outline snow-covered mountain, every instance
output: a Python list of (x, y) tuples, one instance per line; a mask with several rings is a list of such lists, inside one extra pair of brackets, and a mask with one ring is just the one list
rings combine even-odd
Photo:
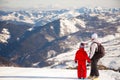
[(72, 12), (67, 10), (58, 10), (48, 11), (34, 10), (28, 10), (26, 11), (21, 11), (7, 12), (1, 11), (1, 13), (0, 20), (3, 21), (8, 21), (13, 23), (17, 23), (18, 25), (18, 23), (20, 24), (23, 23), (21, 24), (26, 23), (36, 26), (42, 26), (50, 22), (58, 19), (64, 17), (69, 17), (67, 18), (72, 17), (74, 17), (77, 12), (75, 13)]
[(0, 38), (0, 42), (3, 43), (7, 43), (7, 41), (10, 37), (10, 34), (7, 29), (3, 28), (2, 32), (1, 30)]
[[(98, 64), (99, 65), (103, 65), (108, 68), (111, 69), (120, 71), (120, 63), (119, 65), (120, 61), (119, 59), (120, 57), (120, 53), (119, 55), (120, 49), (120, 33), (116, 33), (116, 35), (108, 35), (102, 38), (99, 38), (103, 44), (105, 48), (106, 52), (106, 55), (102, 58), (101, 59)], [(54, 57), (47, 59), (47, 62), (52, 63), (53, 63), (52, 65), (47, 68), (66, 68), (64, 69), (69, 68), (75, 68), (76, 66), (75, 61), (74, 63), (75, 54), (79, 47), (79, 44), (81, 43), (76, 44), (78, 45), (73, 46), (72, 50), (58, 55)], [(90, 42), (89, 45), (85, 46), (87, 47), (85, 48), (88, 53), (89, 53), (89, 50)]]
[(110, 12), (108, 13), (119, 13), (120, 11), (120, 9), (118, 8), (113, 8), (107, 9), (99, 7), (91, 8), (81, 7), (83, 8), (80, 8), (72, 10), (65, 9), (57, 10), (43, 11), (39, 9), (26, 10), (14, 11), (13, 12), (11, 11), (6, 12), (8, 11), (0, 11), (0, 21), (8, 21), (14, 23), (21, 24), (25, 23), (30, 24), (36, 26), (42, 26), (48, 23), (61, 18), (72, 18), (81, 14), (87, 13), (85, 14), (93, 13), (98, 14)]
[[(24, 67), (40, 67), (59, 68), (57, 67), (67, 68), (74, 66), (73, 62), (74, 54), (77, 48), (78, 48), (78, 44), (82, 41), (86, 41), (89, 40), (92, 33), (96, 32), (102, 40), (103, 41), (106, 48), (107, 53), (110, 53), (110, 55), (107, 55), (107, 58), (103, 58), (100, 63), (101, 64), (109, 68), (117, 69), (118, 70), (119, 68), (119, 60), (115, 61), (112, 63), (113, 60), (109, 58), (111, 61), (107, 63), (104, 63), (104, 61), (108, 60), (108, 57), (114, 54), (117, 59), (119, 58), (119, 48), (114, 48), (120, 45), (119, 43), (120, 23), (120, 16), (119, 9), (105, 9), (101, 8), (93, 9), (93, 11), (94, 12), (90, 12), (92, 9), (86, 8), (79, 8), (81, 9), (69, 10), (64, 10), (44, 11), (23, 11), (5, 12), (1, 11), (0, 13), (0, 17), (1, 21), (0, 22), (0, 40), (3, 42), (0, 42), (0, 55), (17, 64)], [(111, 64), (116, 64), (118, 67), (111, 67)], [(111, 52), (112, 48), (115, 50)], [(109, 46), (110, 43), (113, 46)], [(5, 35), (2, 33), (5, 32)], [(94, 11), (98, 10), (98, 12)], [(31, 24), (28, 23), (33, 23)]]

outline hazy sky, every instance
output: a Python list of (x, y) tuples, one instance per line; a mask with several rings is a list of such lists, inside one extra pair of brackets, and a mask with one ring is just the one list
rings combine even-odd
[(59, 8), (70, 8), (85, 7), (94, 7), (99, 6), (109, 8), (120, 8), (120, 0), (0, 0), (0, 9), (7, 9), (5, 8), (9, 9), (7, 8), (17, 9), (32, 8), (39, 8), (37, 7), (46, 8), (54, 8), (52, 7)]

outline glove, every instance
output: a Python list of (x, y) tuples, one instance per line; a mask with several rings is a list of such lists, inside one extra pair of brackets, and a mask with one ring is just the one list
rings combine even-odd
[(92, 63), (87, 63), (87, 66), (90, 66), (91, 64)]
[(77, 61), (74, 62), (77, 63)]

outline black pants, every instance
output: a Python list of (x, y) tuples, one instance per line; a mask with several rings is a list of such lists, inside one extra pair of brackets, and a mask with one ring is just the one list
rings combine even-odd
[(91, 60), (91, 69), (90, 76), (94, 76), (98, 77), (99, 76), (99, 72), (97, 66), (97, 64), (100, 58), (95, 58), (95, 56), (93, 56), (93, 58)]

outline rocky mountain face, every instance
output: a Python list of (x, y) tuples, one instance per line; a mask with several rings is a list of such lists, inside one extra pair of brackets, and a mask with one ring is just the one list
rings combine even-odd
[[(54, 20), (54, 19), (50, 22), (49, 22), (44, 25), (37, 25), (37, 26), (26, 23), (22, 24), (14, 23), (8, 20), (1, 20), (0, 23), (0, 30), (1, 34), (4, 29), (6, 29), (9, 33), (10, 37), (5, 41), (7, 42), (0, 42), (0, 55), (6, 58), (10, 61), (15, 63), (21, 66), (28, 67), (43, 67), (52, 65), (53, 63), (48, 62), (47, 60), (60, 54), (63, 53), (67, 52), (73, 49), (73, 46), (80, 42), (80, 41), (89, 40), (91, 34), (95, 32), (101, 37), (112, 34), (119, 33), (120, 21), (120, 16), (119, 12), (112, 13), (106, 12), (102, 12), (104, 13), (90, 13), (80, 14), (75, 17), (70, 17), (68, 18), (62, 17)], [(16, 13), (16, 18), (18, 18), (18, 16)], [(51, 13), (49, 16), (52, 15)], [(58, 12), (59, 14), (61, 13), (59, 12)], [(6, 13), (3, 14), (6, 15)], [(31, 15), (30, 18), (32, 18)], [(40, 21), (39, 24), (41, 24)]]
[(9, 66), (16, 67), (20, 67), (20, 66), (6, 59), (5, 58), (0, 56), (0, 66), (4, 67), (5, 66)]

